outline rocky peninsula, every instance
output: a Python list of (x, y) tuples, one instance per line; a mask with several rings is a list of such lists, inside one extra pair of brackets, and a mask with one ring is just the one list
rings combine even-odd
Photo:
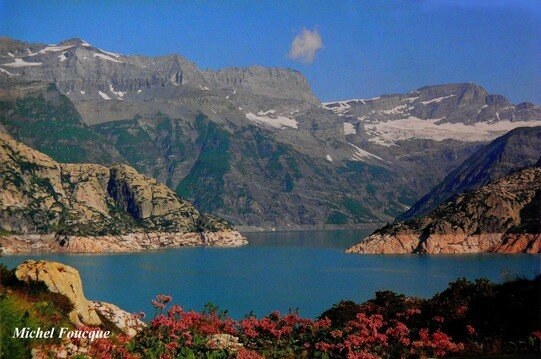
[(496, 252), (501, 253), (541, 253), (541, 167), (532, 167), (515, 172), (472, 191), (459, 195), (434, 209), (427, 216), (403, 222), (396, 222), (378, 230), (361, 242), (348, 249), (347, 253), (381, 254), (388, 253), (425, 253), (430, 254)]
[(96, 252), (120, 252), (183, 246), (236, 246), (248, 244), (246, 239), (227, 222), (214, 216), (200, 213), (191, 203), (182, 199), (165, 185), (139, 173), (132, 167), (122, 164), (115, 164), (108, 167), (94, 164), (65, 164), (56, 162), (46, 155), (16, 141), (8, 135), (0, 131), (0, 252), (5, 253), (36, 251)]

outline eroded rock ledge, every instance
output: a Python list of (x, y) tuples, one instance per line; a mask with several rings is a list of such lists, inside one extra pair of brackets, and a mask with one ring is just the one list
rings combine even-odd
[(25, 235), (12, 235), (0, 237), (0, 252), (5, 254), (37, 251), (54, 252), (89, 253), (122, 252), (129, 252), (174, 247), (201, 246), (234, 247), (248, 244), (247, 240), (238, 232), (233, 230), (221, 230), (223, 231), (197, 233), (193, 232), (183, 233), (167, 233), (163, 232), (149, 233), (135, 233), (120, 235), (111, 235), (90, 237), (86, 236), (58, 236), (47, 234)]
[(444, 254), (472, 253), (487, 252), (510, 253), (541, 253), (541, 234), (519, 234), (492, 233), (488, 234), (466, 235), (468, 234), (433, 234), (424, 239), (418, 234), (381, 235), (377, 234), (371, 235), (362, 242), (348, 249), (345, 253), (374, 254), (402, 254), (411, 253)]

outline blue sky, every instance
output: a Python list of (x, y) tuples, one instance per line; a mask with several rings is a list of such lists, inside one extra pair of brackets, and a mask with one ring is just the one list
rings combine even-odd
[[(515, 103), (526, 100), (541, 104), (541, 1), (498, 0), (440, 1), (226, 1), (18, 1), (0, 0), (0, 35), (31, 42), (55, 43), (73, 37), (79, 37), (102, 49), (128, 54), (158, 55), (178, 53), (193, 61), (201, 68), (259, 65), (294, 68), (305, 74), (316, 95), (322, 100), (371, 97), (386, 93), (405, 92), (425, 85), (456, 82), (476, 82), (487, 88), (490, 92), (505, 95)], [(323, 44), (310, 64), (288, 57), (292, 41), (304, 28), (319, 33)]]

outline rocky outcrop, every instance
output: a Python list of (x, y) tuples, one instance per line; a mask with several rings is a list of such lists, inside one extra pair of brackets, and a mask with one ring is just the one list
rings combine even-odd
[(92, 303), (85, 298), (81, 280), (79, 273), (76, 269), (57, 262), (41, 261), (28, 260), (17, 267), (15, 274), (18, 279), (25, 282), (32, 281), (39, 281), (45, 283), (51, 292), (62, 294), (68, 298), (74, 306), (73, 310), (69, 315), (70, 320), (77, 325), (85, 325), (95, 326), (100, 325), (101, 321), (98, 316)]
[(35, 250), (59, 250), (73, 252), (92, 252), (131, 251), (172, 246), (201, 245), (242, 245), (248, 242), (225, 221), (215, 217), (202, 214), (190, 203), (181, 199), (175, 192), (153, 179), (140, 174), (129, 166), (118, 164), (107, 167), (91, 164), (60, 164), (43, 154), (15, 141), (7, 134), (0, 132), (0, 229), (3, 233), (0, 237), (0, 246), (5, 253)]
[(221, 333), (223, 334), (215, 334), (211, 335), (206, 339), (208, 340), (207, 345), (210, 349), (227, 350), (236, 353), (239, 349), (243, 348), (243, 344), (239, 342), (239, 338), (230, 334)]
[(481, 187), (476, 190), (458, 196), (452, 200), (441, 205), (424, 217), (404, 222), (397, 222), (378, 230), (361, 242), (345, 251), (349, 253), (465, 253), (490, 252), (519, 253), (541, 253), (541, 168), (536, 167), (524, 169)]
[(425, 215), (430, 211), (453, 196), (479, 187), (487, 183), (498, 179), (519, 169), (535, 165), (540, 160), (541, 148), (541, 127), (534, 127), (530, 128), (522, 127), (513, 130), (489, 143), (471, 156), (452, 172), (440, 183), (418, 201), (407, 211), (398, 217), (399, 220), (406, 220)]
[[(113, 304), (99, 301), (90, 301), (85, 298), (81, 279), (79, 273), (76, 269), (58, 262), (28, 260), (16, 268), (15, 274), (18, 279), (25, 282), (32, 281), (39, 281), (44, 283), (51, 292), (61, 294), (68, 298), (75, 308), (69, 314), (69, 320), (77, 327), (85, 326), (98, 328), (103, 326), (108, 321), (107, 326), (111, 323), (119, 329), (129, 337), (133, 337), (147, 325), (139, 319), (140, 315), (135, 315), (125, 311)], [(55, 358), (72, 358), (87, 357), (91, 339), (85, 338), (73, 340), (64, 335), (59, 344), (35, 346), (32, 350), (32, 358), (40, 359)], [(110, 325), (107, 330), (111, 330)]]
[(146, 324), (140, 320), (138, 316), (128, 312), (113, 304), (108, 303), (99, 301), (91, 301), (92, 305), (95, 311), (99, 313), (104, 317), (111, 322), (126, 334), (131, 337), (137, 334)]

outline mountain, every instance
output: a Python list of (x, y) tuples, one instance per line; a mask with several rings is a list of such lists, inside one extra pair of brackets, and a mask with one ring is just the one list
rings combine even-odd
[(533, 127), (531, 128), (517, 128), (498, 138), (482, 148), (449, 174), (445, 179), (417, 202), (407, 211), (398, 217), (399, 220), (405, 220), (425, 215), (433, 209), (453, 196), (481, 186), (489, 182), (500, 178), (521, 168), (532, 166), (541, 159), (541, 127)]
[(324, 107), (331, 110), (343, 118), (345, 127), (352, 136), (360, 132), (370, 142), (392, 147), (401, 141), (413, 138), (438, 140), (453, 139), (465, 142), (485, 141), (490, 140), (516, 127), (537, 126), (541, 115), (541, 108), (531, 103), (525, 102), (513, 106), (504, 96), (490, 94), (481, 86), (471, 83), (465, 83), (423, 87), (405, 94), (386, 95), (366, 100), (361, 99), (324, 103)]
[[(88, 245), (106, 246), (103, 250), (132, 250), (146, 247), (180, 245), (186, 234), (199, 239), (200, 244), (226, 244), (226, 240), (213, 242), (208, 240), (218, 236), (235, 238), (242, 242), (242, 238), (226, 221), (198, 212), (192, 204), (179, 198), (172, 190), (152, 179), (138, 173), (127, 165), (113, 165), (109, 167), (93, 164), (60, 164), (43, 154), (15, 141), (7, 134), (0, 132), (0, 231), (0, 245), (5, 248), (25, 247), (30, 236), (41, 249), (65, 249), (87, 251), (76, 243), (83, 241)], [(137, 242), (141, 240), (155, 239), (155, 243), (121, 243), (130, 240)], [(111, 240), (110, 246), (106, 240)]]
[(347, 250), (348, 253), (461, 253), (484, 252), (516, 252), (541, 253), (541, 167), (534, 167), (520, 170), (469, 192), (459, 195), (454, 199), (438, 206), (426, 216), (404, 222), (397, 222), (379, 229), (363, 241)]
[(56, 45), (30, 44), (5, 38), (0, 40), (0, 124), (16, 139), (39, 149), (61, 162), (125, 163), (175, 190), (180, 196), (193, 202), (198, 209), (227, 219), (236, 224), (263, 227), (294, 228), (318, 225), (355, 225), (391, 221), (426, 193), (486, 142), (515, 127), (537, 125), (541, 119), (539, 106), (526, 103), (511, 105), (503, 96), (491, 95), (477, 85), (465, 84), (426, 87), (404, 95), (389, 95), (374, 99), (321, 104), (311, 91), (302, 73), (289, 69), (253, 67), (203, 70), (179, 55), (152, 57), (115, 54), (93, 46), (80, 39), (72, 39)]

